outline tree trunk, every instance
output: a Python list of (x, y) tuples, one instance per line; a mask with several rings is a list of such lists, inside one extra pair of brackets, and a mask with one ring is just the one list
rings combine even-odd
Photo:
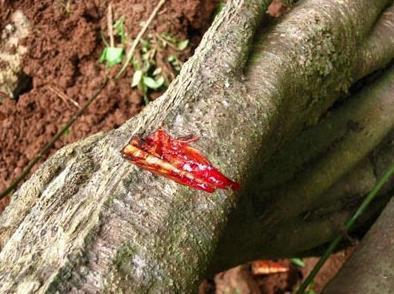
[[(394, 163), (394, 115), (394, 101), (393, 97), (394, 87), (394, 67), (378, 81), (344, 103), (339, 109), (331, 111), (319, 124), (305, 131), (272, 157), (261, 170), (261, 174), (251, 180), (251, 184), (257, 183), (239, 205), (241, 208), (236, 210), (221, 241), (216, 258), (213, 262), (213, 273), (246, 260), (252, 260), (264, 256), (273, 257), (290, 256), (298, 256), (332, 239), (343, 231), (343, 225), (358, 206), (362, 199), (372, 188), (387, 168)], [(361, 225), (383, 207), (394, 186), (394, 179), (381, 192), (381, 198), (359, 224)]]
[[(381, 14), (391, 0), (334, 1), (304, 0), (278, 22), (259, 29), (262, 16), (270, 0), (228, 1), (228, 2), (205, 35), (194, 56), (184, 65), (180, 74), (161, 98), (148, 105), (141, 114), (131, 119), (118, 129), (105, 134), (101, 133), (65, 147), (52, 156), (12, 197), (12, 202), (0, 218), (0, 293), (11, 293), (84, 291), (89, 292), (145, 292), (184, 293), (193, 292), (210, 263), (214, 269), (268, 253), (256, 251), (258, 243), (268, 249), (270, 240), (263, 234), (269, 224), (279, 225), (287, 218), (267, 217), (267, 221), (255, 222), (270, 206), (274, 199), (267, 201), (260, 195), (261, 170), (277, 150), (295, 138), (303, 128), (316, 124), (335, 101), (344, 96), (351, 84), (376, 69), (385, 66), (393, 57), (394, 48), (392, 14)], [(190, 189), (140, 169), (124, 160), (119, 152), (132, 135), (148, 135), (161, 125), (175, 136), (193, 134), (201, 138), (195, 144), (223, 173), (240, 182), (243, 188), (238, 194), (225, 189), (211, 194)], [(393, 119), (385, 117), (370, 128), (378, 132), (368, 150), (360, 151), (347, 163), (336, 161), (338, 173), (329, 177), (305, 197), (302, 193), (284, 195), (307, 201), (294, 212), (284, 207), (284, 211), (292, 217), (319, 206), (314, 196), (320, 193), (329, 193), (329, 189), (380, 143), (393, 127)], [(240, 259), (235, 256), (227, 255), (212, 262), (216, 247), (225, 228), (224, 240), (242, 228), (242, 223), (234, 224), (238, 214), (246, 218), (240, 221), (250, 224), (235, 243), (248, 243), (253, 229), (258, 232)], [(393, 107), (385, 93), (394, 86), (392, 69), (367, 93), (385, 107)], [(328, 234), (314, 242), (309, 242), (307, 248), (295, 242), (286, 253), (297, 252), (318, 246), (327, 241), (332, 234)], [(343, 144), (333, 151), (333, 158), (346, 151), (350, 143), (345, 136)], [(318, 172), (324, 171), (331, 159), (322, 159), (322, 164), (312, 168)], [(314, 184), (305, 171), (305, 184)], [(236, 214), (227, 226), (232, 210)], [(348, 215), (351, 209), (336, 212)], [(376, 55), (369, 54), (379, 45)], [(358, 138), (355, 131), (349, 140)], [(359, 111), (371, 112), (367, 106)], [(364, 127), (369, 130), (369, 120)]]

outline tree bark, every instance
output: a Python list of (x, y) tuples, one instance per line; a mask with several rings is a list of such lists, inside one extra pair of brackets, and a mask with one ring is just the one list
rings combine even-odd
[[(285, 147), (275, 154), (262, 168), (258, 178), (253, 178), (250, 185), (255, 184), (236, 210), (222, 238), (210, 272), (216, 272), (245, 261), (265, 257), (297, 256), (327, 242), (343, 231), (343, 224), (355, 209), (362, 199), (372, 188), (387, 168), (394, 163), (394, 147), (392, 143), (394, 139), (394, 100), (392, 96), (394, 89), (394, 67), (379, 80), (345, 103), (338, 109), (331, 112), (319, 124), (306, 130)], [(388, 199), (384, 196), (394, 189), (394, 179), (381, 192), (382, 198), (364, 219), (363, 223), (381, 207)]]
[[(344, 95), (352, 83), (375, 69), (385, 66), (393, 57), (394, 41), (375, 37), (374, 29), (385, 25), (390, 16), (380, 14), (392, 2), (387, 0), (333, 1), (313, 0), (303, 1), (281, 20), (265, 28), (258, 28), (263, 13), (267, 7), (269, 0), (234, 1), (230, 1), (216, 18), (193, 57), (183, 67), (180, 74), (161, 98), (148, 105), (141, 114), (131, 119), (118, 129), (105, 134), (100, 133), (62, 149), (54, 155), (13, 195), (11, 203), (0, 218), (0, 293), (11, 293), (84, 291), (89, 292), (144, 292), (191, 293), (206, 270), (232, 211), (241, 211), (245, 208), (242, 201), (252, 203), (260, 197), (252, 191), (260, 168), (283, 145), (296, 137), (304, 126), (314, 125), (334, 102)], [(119, 153), (131, 136), (148, 134), (163, 125), (174, 136), (193, 134), (201, 138), (195, 144), (223, 173), (240, 182), (243, 188), (239, 193), (223, 190), (210, 195), (181, 186), (164, 178), (155, 176), (126, 162)], [(370, 47), (385, 43), (378, 55), (370, 57)], [(393, 28), (388, 25), (384, 32)]]

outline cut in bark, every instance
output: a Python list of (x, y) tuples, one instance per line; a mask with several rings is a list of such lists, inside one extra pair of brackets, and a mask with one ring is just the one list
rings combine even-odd
[[(379, 45), (388, 41), (374, 37), (374, 27), (382, 25), (377, 21), (390, 1), (386, 0), (334, 1), (312, 0), (300, 2), (289, 14), (268, 27), (260, 28), (259, 23), (270, 2), (261, 0), (230, 1), (216, 18), (193, 57), (183, 67), (180, 74), (161, 98), (148, 105), (141, 114), (127, 122), (118, 129), (105, 134), (101, 133), (61, 149), (53, 156), (13, 195), (11, 204), (0, 217), (0, 292), (65, 292), (78, 290), (88, 292), (145, 292), (184, 293), (193, 292), (212, 259), (217, 244), (233, 210), (245, 216), (245, 221), (255, 221), (254, 215), (245, 215), (249, 208), (242, 203), (253, 204), (259, 198), (254, 182), (259, 181), (260, 169), (279, 148), (296, 137), (305, 126), (314, 125), (337, 99), (342, 98), (352, 83), (377, 68), (384, 67), (393, 56), (393, 40), (375, 57), (363, 53), (369, 42)], [(193, 134), (201, 139), (192, 144), (209, 157), (209, 161), (226, 175), (240, 183), (243, 188), (238, 194), (224, 189), (211, 194), (190, 189), (162, 177), (155, 176), (130, 164), (122, 158), (120, 151), (133, 135), (146, 136), (162, 126), (176, 137)], [(270, 206), (266, 204), (252, 208), (259, 214)], [(392, 80), (392, 72), (387, 72), (382, 87)], [(257, 238), (265, 232), (263, 223), (257, 227)], [(230, 264), (237, 258), (226, 256)], [(227, 226), (237, 232), (239, 227)], [(258, 244), (252, 239), (251, 248)], [(216, 267), (224, 266), (217, 261)]]

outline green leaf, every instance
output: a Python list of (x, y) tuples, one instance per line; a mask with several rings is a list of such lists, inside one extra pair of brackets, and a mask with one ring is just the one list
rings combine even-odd
[(148, 88), (156, 90), (157, 89), (161, 87), (164, 83), (164, 78), (165, 77), (161, 76), (157, 79), (156, 80), (148, 76), (144, 76), (143, 78), (143, 82)]
[(177, 40), (174, 36), (167, 32), (164, 32), (160, 34), (163, 39), (168, 42), (172, 44), (174, 44), (178, 41)]
[(163, 70), (159, 67), (157, 68), (153, 71), (152, 75), (155, 76), (159, 75), (162, 71)]
[(147, 72), (149, 71), (152, 65), (150, 62), (145, 60), (142, 65), (141, 70), (146, 73)]
[(168, 61), (168, 62), (172, 63), (176, 61), (177, 59), (178, 58), (174, 55), (169, 55), (167, 59)]
[(105, 62), (107, 53), (107, 48), (106, 46), (103, 50), (102, 54), (100, 55), (99, 62), (101, 63)]
[(149, 41), (150, 40), (141, 39), (140, 42), (142, 45), (142, 52), (146, 52), (150, 49), (151, 45)]
[(186, 49), (189, 43), (189, 41), (190, 40), (187, 39), (183, 40), (177, 43), (177, 49), (182, 51), (182, 50)]
[(159, 87), (163, 86), (165, 81), (164, 77), (162, 76), (161, 76), (157, 78), (156, 81), (160, 86)]
[(292, 263), (297, 266), (300, 267), (304, 267), (305, 265), (305, 264), (302, 258), (292, 258), (290, 259), (291, 263)]
[(124, 18), (123, 16), (117, 20), (114, 24), (113, 26), (115, 30), (117, 36), (118, 35), (121, 39), (121, 43), (124, 44), (126, 40), (126, 35), (124, 25)]
[(118, 64), (122, 62), (123, 54), (123, 48), (111, 47), (107, 47), (106, 50), (105, 54), (106, 55), (102, 54), (103, 60), (105, 60), (107, 62), (107, 66), (111, 66), (110, 67), (116, 64)]
[(132, 81), (131, 87), (135, 87), (138, 86), (142, 79), (143, 73), (141, 70), (136, 70), (134, 73)]
[(135, 70), (140, 70), (141, 68), (142, 67), (140, 62), (139, 59), (138, 59), (134, 57), (132, 59), (132, 65)]
[(150, 51), (146, 51), (146, 52), (142, 54), (142, 60), (147, 61), (149, 61), (150, 57)]

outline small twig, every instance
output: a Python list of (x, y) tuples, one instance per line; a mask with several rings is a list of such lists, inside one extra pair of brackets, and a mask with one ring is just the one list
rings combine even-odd
[(78, 102), (71, 98), (72, 97), (67, 97), (70, 102), (76, 107), (79, 109), (81, 108), (81, 107)]
[(20, 182), (27, 176), (32, 168), (38, 161), (44, 157), (44, 156), (50, 149), (53, 145), (69, 128), (76, 120), (85, 110), (97, 97), (101, 92), (108, 82), (110, 78), (106, 77), (102, 85), (98, 89), (94, 95), (87, 101), (83, 107), (74, 114), (61, 130), (59, 130), (56, 134), (41, 150), (29, 163), (24, 169), (22, 173), (10, 184), (10, 186), (0, 193), (0, 200), (16, 188)]
[(81, 107), (78, 102), (77, 102), (73, 99), (60, 92), (59, 90), (54, 88), (55, 87), (49, 86), (48, 85), (48, 89), (54, 93), (59, 97), (66, 103), (71, 102), (76, 108), (81, 109)]
[(154, 9), (151, 14), (147, 21), (145, 23), (143, 27), (134, 40), (131, 46), (129, 51), (127, 53), (125, 61), (122, 66), (122, 67), (118, 73), (115, 77), (115, 79), (119, 79), (124, 72), (131, 60), (134, 54), (134, 52), (136, 48), (142, 37), (151, 23), (154, 19), (160, 9), (164, 4), (166, 0), (160, 0), (160, 1)]
[[(345, 224), (346, 232), (350, 231), (354, 225), (359, 216), (364, 213), (366, 209), (376, 196), (385, 183), (394, 175), (394, 163), (384, 174), (381, 179), (377, 182), (373, 188), (361, 204), (357, 210), (352, 216)], [(313, 281), (315, 277), (321, 268), (343, 239), (343, 234), (340, 234), (332, 241), (326, 250), (312, 270), (304, 281), (300, 286), (296, 293), (297, 294), (303, 294), (307, 288)]]
[(113, 28), (113, 24), (112, 7), (112, 3), (110, 3), (108, 7), (107, 21), (108, 33), (110, 40), (110, 47), (114, 47), (114, 43)]

